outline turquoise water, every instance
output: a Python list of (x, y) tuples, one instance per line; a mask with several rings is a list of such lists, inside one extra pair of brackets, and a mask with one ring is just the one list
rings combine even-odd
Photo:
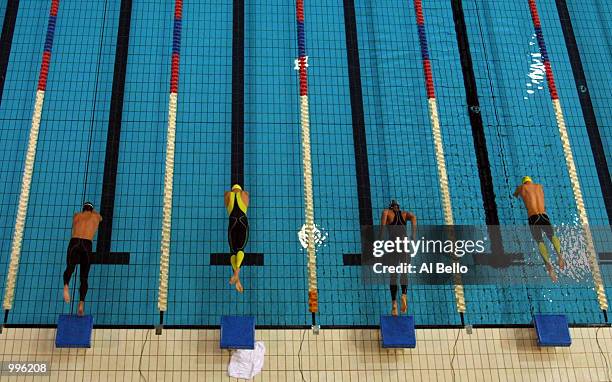
[[(606, 3), (600, 0), (585, 2), (572, 1), (567, 4), (570, 10), (578, 44), (581, 52), (596, 116), (600, 126), (605, 127), (600, 129), (607, 159), (612, 155), (612, 129), (608, 128), (612, 125), (612, 108), (608, 100), (612, 93), (609, 85), (609, 70), (600, 70), (609, 65), (609, 60), (612, 55), (612, 11), (606, 7)], [(608, 161), (610, 172), (612, 172), (612, 164)]]
[[(218, 1), (185, 2), (183, 12), (169, 295), (165, 323), (179, 325), (218, 325), (221, 314), (254, 314), (259, 325), (308, 325), (306, 256), (296, 236), (304, 221), (297, 72), (292, 69), (297, 55), (295, 5), (264, 0), (245, 5), (245, 186), (251, 194), (249, 251), (264, 253), (266, 266), (243, 268), (245, 293), (239, 297), (228, 285), (229, 267), (209, 266), (209, 253), (227, 252), (225, 212), (221, 198), (230, 181), (232, 32), (232, 4)], [(15, 301), (9, 323), (50, 324), (69, 309), (61, 300), (61, 281), (72, 214), (84, 199), (100, 202), (120, 1), (85, 2), (64, 0), (60, 6), (33, 180)], [(98, 324), (151, 324), (156, 323), (164, 166), (174, 6), (172, 2), (134, 0), (133, 5), (114, 218), (112, 250), (131, 252), (131, 265), (99, 265), (92, 267), (87, 307)], [(575, 222), (576, 211), (546, 82), (527, 77), (537, 49), (527, 1), (463, 1), (501, 223), (511, 225), (526, 224), (524, 209), (510, 197), (519, 179), (527, 173), (546, 186), (548, 209), (555, 224)], [(389, 308), (387, 287), (362, 285), (359, 268), (342, 266), (342, 254), (360, 252), (359, 225), (343, 1), (306, 1), (306, 41), (309, 60), (309, 89), (315, 195), (315, 223), (328, 237), (318, 251), (319, 323), (326, 325), (374, 325)], [(443, 219), (414, 11), (411, 2), (391, 0), (385, 2), (355, 1), (374, 222), (392, 197), (417, 214), (421, 224), (442, 224)], [(0, 280), (5, 278), (50, 1), (34, 0), (20, 4), (0, 113), (0, 141), (4, 147), (0, 175)], [(456, 224), (484, 224), (484, 213), (450, 2), (438, 0), (423, 3)], [(467, 323), (510, 324), (531, 322), (530, 312), (564, 312), (574, 324), (602, 321), (593, 289), (572, 285), (537, 288), (466, 285)], [(607, 225), (603, 200), (554, 1), (540, 0), (538, 6), (592, 225)], [(609, 164), (612, 160), (610, 72), (601, 68), (610, 62), (609, 32), (612, 14), (598, 11), (596, 0), (581, 2), (568, 1)], [(408, 295), (417, 324), (459, 324), (451, 286), (412, 286)], [(611, 285), (609, 265), (601, 268)]]

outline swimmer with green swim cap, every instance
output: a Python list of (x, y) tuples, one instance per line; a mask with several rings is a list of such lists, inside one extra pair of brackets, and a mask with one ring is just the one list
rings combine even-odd
[(528, 213), (528, 220), (532, 235), (538, 244), (538, 249), (545, 263), (546, 268), (553, 282), (557, 282), (557, 276), (555, 272), (546, 246), (543, 237), (544, 232), (552, 244), (558, 257), (559, 267), (564, 270), (566, 264), (561, 252), (560, 242), (554, 231), (545, 209), (543, 186), (539, 184), (534, 183), (529, 176), (522, 177), (522, 184), (517, 187), (513, 196), (522, 198)]
[(227, 212), (229, 216), (228, 235), (228, 240), (231, 253), (231, 262), (233, 274), (229, 281), (232, 286), (233, 284), (238, 292), (243, 292), (243, 287), (239, 279), (240, 267), (244, 258), (244, 248), (248, 242), (249, 232), (249, 224), (246, 214), (249, 203), (249, 194), (238, 184), (233, 184), (231, 191), (226, 191), (224, 195), (224, 201)]

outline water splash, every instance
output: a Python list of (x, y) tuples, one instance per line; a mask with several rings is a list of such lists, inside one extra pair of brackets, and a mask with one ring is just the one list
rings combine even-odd
[[(329, 233), (323, 228), (319, 229), (315, 223), (314, 230), (314, 236), (315, 246), (318, 247), (322, 245), (325, 246), (326, 241), (329, 237)], [(298, 238), (303, 249), (307, 249), (308, 245), (308, 241), (305, 223), (298, 232)]]
[[(536, 39), (536, 35), (533, 34), (529, 43), (530, 47), (534, 47), (537, 51), (529, 53), (531, 60), (528, 74), (529, 80), (526, 84), (526, 93), (529, 95), (535, 94), (535, 90), (532, 89), (542, 90), (544, 89), (543, 85), (545, 80), (545, 69), (541, 54), (537, 47)], [(524, 96), (524, 99), (527, 100), (529, 96)]]
[(588, 254), (586, 249), (586, 245), (582, 227), (580, 226), (578, 217), (575, 215), (572, 223), (563, 223), (555, 228), (561, 243), (562, 252), (566, 261), (566, 266), (564, 270), (559, 270), (559, 273), (577, 282), (588, 281), (592, 278)]
[(546, 290), (542, 290), (542, 296), (545, 301), (544, 302), (552, 303), (554, 302), (552, 298), (552, 290), (550, 289), (544, 289)]
[[(551, 244), (546, 240), (544, 240), (549, 250), (553, 266), (559, 278), (559, 283), (589, 283), (592, 277), (588, 254), (586, 249), (586, 245), (582, 227), (580, 226), (578, 217), (575, 214), (570, 222), (564, 222), (554, 227), (556, 236), (558, 237), (561, 245), (561, 252), (566, 263), (565, 268), (561, 270), (558, 264), (558, 258)], [(545, 277), (544, 269), (538, 249), (534, 242), (532, 242), (529, 253), (533, 254), (525, 260), (526, 269), (539, 269), (536, 274), (530, 276), (537, 279)]]

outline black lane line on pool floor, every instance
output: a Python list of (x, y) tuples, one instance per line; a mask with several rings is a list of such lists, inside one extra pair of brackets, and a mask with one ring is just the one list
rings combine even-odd
[(612, 227), (612, 184), (608, 165), (590, 95), (589, 89), (583, 67), (567, 4), (565, 0), (555, 0), (557, 9), (572, 70), (585, 124), (591, 147), (607, 214), (609, 223)]
[[(500, 254), (504, 252), (503, 240), (500, 230), (496, 229), (500, 224), (491, 169), (487, 147), (486, 136), (484, 130), (478, 93), (466, 24), (461, 0), (451, 0), (456, 37), (462, 70), (468, 111), (477, 163), (482, 199), (491, 245), (492, 252)], [(503, 259), (499, 255), (494, 259)]]
[[(367, 144), (363, 101), (359, 51), (354, 0), (344, 0), (344, 10), (345, 32), (347, 56), (353, 135), (358, 205), (360, 227), (373, 225), (373, 220)], [(360, 260), (360, 254), (343, 254), (343, 261), (346, 266)]]
[(112, 90), (109, 116), (101, 200), (100, 205), (100, 213), (104, 219), (100, 225), (94, 259), (99, 264), (129, 264), (129, 253), (110, 253), (111, 248), (115, 198), (120, 141), (125, 85), (128, 57), (130, 31), (132, 8), (132, 0), (121, 0), (120, 13), (116, 47)]
[[(244, 186), (244, 60), (245, 62), (244, 53), (244, 12), (244, 0), (234, 0), (233, 5), (233, 24), (232, 47), (232, 90), (231, 153), (231, 184), (239, 184)], [(210, 253), (210, 266), (231, 266), (231, 253)], [(244, 259), (241, 266), (264, 266), (264, 253), (245, 253)]]
[(3, 92), (9, 61), (17, 15), (19, 6), (19, 0), (8, 0), (5, 12), (1, 36), (0, 37), (0, 104), (1, 106)]
[(239, 184), (244, 187), (244, 60), (244, 0), (233, 0), (233, 23), (232, 46), (232, 94), (231, 117), (231, 184)]
[(373, 226), (371, 194), (367, 145), (362, 89), (359, 54), (354, 0), (344, 0), (344, 12), (345, 22), (346, 44), (350, 93), (350, 97), (353, 132), (353, 138), (355, 158), (359, 220), (361, 226)]
[[(241, 266), (264, 266), (264, 255), (261, 253), (245, 253), (244, 259)], [(228, 253), (212, 253), (210, 256), (210, 265), (221, 266), (227, 266), (231, 265), (230, 256), (232, 256)]]

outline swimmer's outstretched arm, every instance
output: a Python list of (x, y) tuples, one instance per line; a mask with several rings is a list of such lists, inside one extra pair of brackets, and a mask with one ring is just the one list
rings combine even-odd
[(514, 197), (518, 197), (522, 186), (521, 185), (517, 186), (517, 187), (513, 195)]

